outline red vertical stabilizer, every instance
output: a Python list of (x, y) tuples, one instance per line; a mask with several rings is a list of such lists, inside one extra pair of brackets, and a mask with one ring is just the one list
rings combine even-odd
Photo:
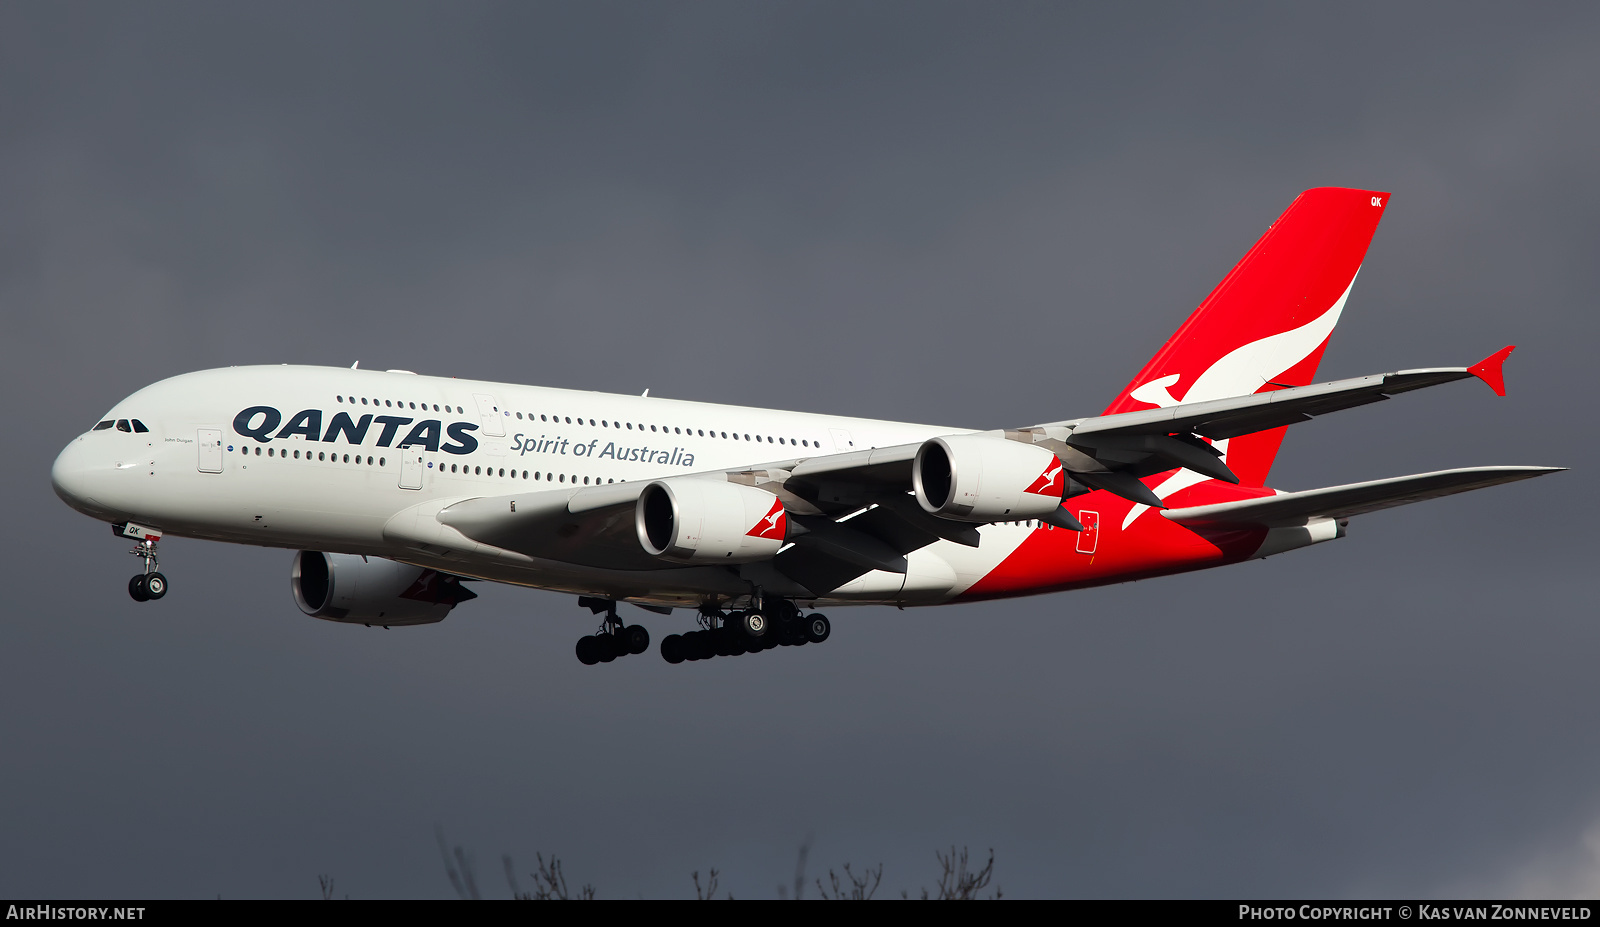
[[(1388, 193), (1340, 188), (1317, 188), (1301, 194), (1107, 408), (1107, 414), (1223, 398), (1310, 384), (1389, 198)], [(1283, 427), (1226, 441), (1226, 463), (1245, 485), (1263, 486), (1284, 434)]]

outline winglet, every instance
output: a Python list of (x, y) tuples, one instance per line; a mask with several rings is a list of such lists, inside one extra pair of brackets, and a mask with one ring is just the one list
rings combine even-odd
[(1504, 348), (1469, 368), (1468, 372), (1485, 382), (1498, 395), (1503, 397), (1505, 393), (1504, 379), (1502, 368), (1504, 362), (1516, 346), (1512, 345)]

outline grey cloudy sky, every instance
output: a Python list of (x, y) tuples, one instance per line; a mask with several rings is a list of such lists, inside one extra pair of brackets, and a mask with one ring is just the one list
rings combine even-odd
[[(691, 895), (690, 870), (717, 867), (736, 896), (772, 896), (812, 835), (811, 868), (884, 862), (886, 890), (931, 884), (936, 846), (995, 847), (999, 886), (1013, 896), (1600, 894), (1600, 734), (1596, 730), (1592, 375), (1600, 269), (1600, 8), (1590, 4), (1077, 5), (1016, 3), (124, 4), (0, 4), (0, 383), (3, 387), (6, 602), (0, 627), (0, 896), (314, 896), (319, 872), (354, 897), (450, 895), (432, 828), (474, 851), (486, 891), (504, 893), (498, 859), (554, 852), (605, 896)], [(1325, 378), (1472, 361), (1514, 341), (1507, 399), (1462, 383), (1296, 426), (1272, 482), (1295, 489), (1460, 465), (1554, 463), (1575, 472), (1357, 519), (1346, 540), (1258, 563), (1082, 593), (951, 608), (836, 610), (828, 645), (672, 667), (653, 657), (583, 668), (571, 645), (592, 623), (568, 596), (492, 587), (438, 626), (382, 632), (304, 618), (286, 589), (290, 553), (172, 539), (162, 550), (174, 592), (157, 606), (128, 601), (125, 547), (52, 496), (47, 471), (56, 452), (118, 399), (152, 380), (212, 366), (278, 362), (350, 365), (986, 427), (1097, 413), (1299, 190), (1352, 185), (1395, 194), (1320, 373)], [(637, 613), (658, 638), (689, 623)]]

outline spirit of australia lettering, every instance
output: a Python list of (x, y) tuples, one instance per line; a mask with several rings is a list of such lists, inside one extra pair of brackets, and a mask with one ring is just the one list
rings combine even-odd
[(584, 442), (572, 443), (565, 437), (529, 436), (520, 433), (513, 436), (511, 450), (522, 456), (530, 452), (580, 457), (602, 458), (626, 462), (636, 462), (693, 467), (695, 455), (680, 447), (668, 449), (653, 448), (648, 446), (620, 446), (614, 442), (607, 442), (604, 448), (599, 448), (599, 439)]

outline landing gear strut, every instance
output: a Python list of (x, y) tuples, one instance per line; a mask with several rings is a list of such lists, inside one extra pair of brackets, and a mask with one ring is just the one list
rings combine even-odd
[(603, 662), (608, 663), (620, 656), (640, 654), (649, 649), (650, 639), (647, 629), (640, 625), (624, 626), (616, 611), (616, 601), (580, 596), (580, 605), (589, 608), (595, 613), (606, 612), (598, 633), (580, 638), (575, 648), (577, 658), (587, 666)]
[(721, 656), (732, 656), (758, 652), (781, 646), (793, 646), (823, 642), (830, 636), (831, 624), (823, 614), (815, 613), (802, 617), (794, 604), (786, 600), (777, 600), (726, 613), (713, 606), (702, 607), (699, 630), (680, 635), (669, 635), (661, 641), (660, 650), (663, 659), (672, 664)]
[(131, 578), (127, 587), (130, 597), (139, 602), (161, 599), (168, 591), (168, 583), (166, 577), (158, 571), (157, 541), (146, 538), (139, 541), (130, 553), (144, 560), (144, 572)]

